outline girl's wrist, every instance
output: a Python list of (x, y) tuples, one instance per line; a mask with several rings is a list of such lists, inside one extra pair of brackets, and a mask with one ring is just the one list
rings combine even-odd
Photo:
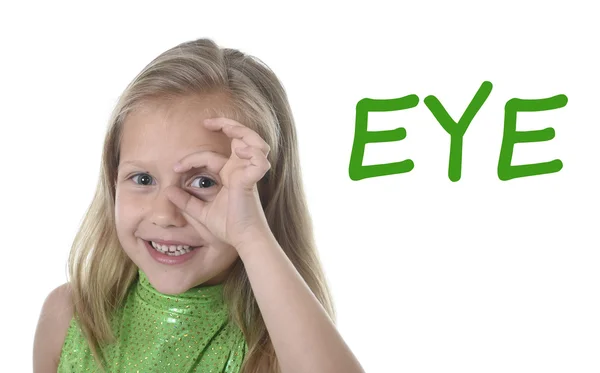
[(261, 252), (267, 248), (272, 247), (278, 247), (279, 245), (276, 239), (270, 230), (265, 231), (263, 230), (257, 230), (250, 233), (235, 246), (236, 249), (243, 262), (248, 258), (253, 255), (261, 255)]

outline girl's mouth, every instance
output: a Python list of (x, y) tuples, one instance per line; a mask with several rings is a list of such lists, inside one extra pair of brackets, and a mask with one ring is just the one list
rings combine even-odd
[(161, 245), (156, 243), (152, 241), (146, 241), (152, 248), (162, 254), (169, 256), (178, 256), (186, 254), (202, 246), (193, 247), (186, 245)]

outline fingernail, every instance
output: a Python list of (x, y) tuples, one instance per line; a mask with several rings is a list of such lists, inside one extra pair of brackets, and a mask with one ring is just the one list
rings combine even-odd
[(181, 169), (181, 165), (178, 161), (177, 163), (175, 163), (173, 167), (174, 171), (179, 171), (180, 167)]

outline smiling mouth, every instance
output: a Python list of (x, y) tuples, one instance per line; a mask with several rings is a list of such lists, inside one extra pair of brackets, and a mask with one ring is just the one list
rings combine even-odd
[(201, 246), (192, 247), (187, 245), (161, 245), (156, 243), (152, 241), (146, 241), (149, 245), (162, 254), (170, 256), (179, 256), (190, 252), (198, 248), (203, 247)]

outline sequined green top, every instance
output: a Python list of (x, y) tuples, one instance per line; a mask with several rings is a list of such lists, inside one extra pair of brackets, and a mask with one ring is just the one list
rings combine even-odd
[[(151, 284), (143, 272), (139, 270), (139, 275), (135, 283), (131, 287), (123, 306), (113, 317), (113, 328), (117, 342), (104, 347), (107, 372), (137, 373), (148, 372), (166, 372), (170, 373), (185, 372), (220, 372), (230, 373), (239, 372), (242, 361), (247, 351), (247, 345), (241, 331), (235, 324), (228, 322), (227, 309), (223, 297), (223, 285), (193, 288), (184, 293), (173, 296), (160, 293)], [(99, 371), (85, 339), (74, 317), (69, 327), (62, 350), (57, 373), (95, 372)]]

